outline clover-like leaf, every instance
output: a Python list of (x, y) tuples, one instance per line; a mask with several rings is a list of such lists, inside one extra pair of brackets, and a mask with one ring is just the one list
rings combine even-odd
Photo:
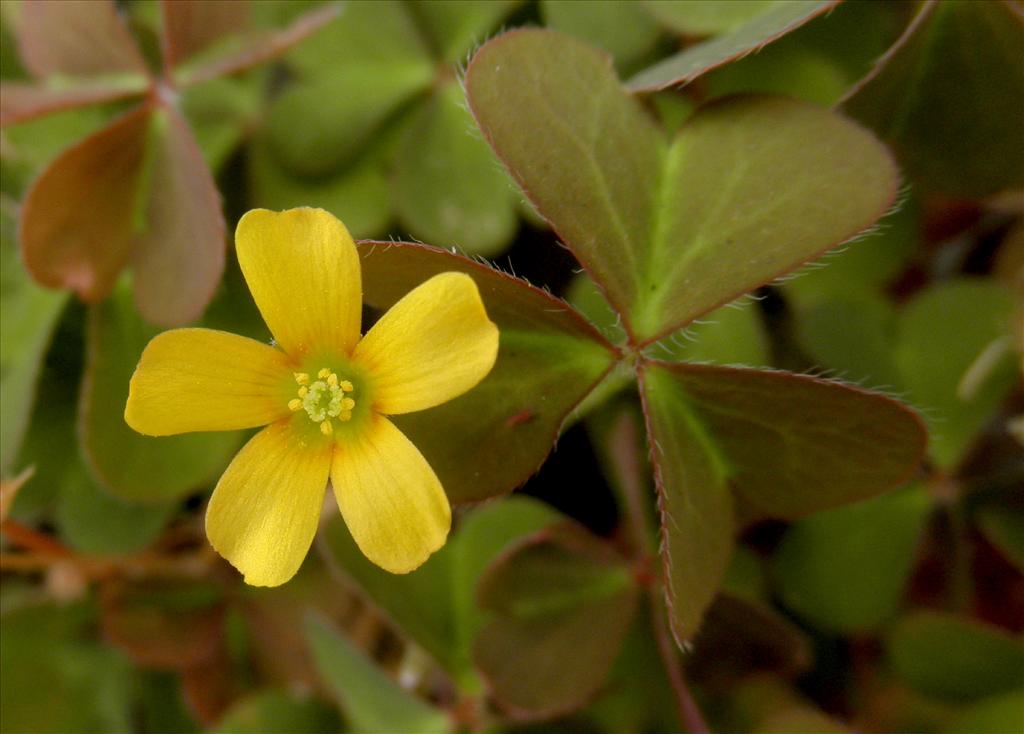
[(484, 687), (472, 667), (471, 643), (485, 621), (475, 599), (477, 583), (488, 564), (512, 543), (559, 521), (562, 517), (551, 508), (527, 496), (513, 496), (490, 503), (471, 513), (445, 546), (415, 572), (401, 576), (390, 574), (369, 562), (355, 544), (340, 517), (329, 520), (319, 538), (320, 550), (331, 565), (357, 584), (373, 603), (405, 633), (428, 652), (454, 679), (462, 692), (475, 693)]
[[(466, 110), (462, 88), (452, 81), (433, 96), (410, 124), (410, 129), (399, 152), (402, 162), (395, 175), (394, 197), (396, 210), (403, 225), (416, 238), (428, 242), (445, 243), (478, 255), (491, 256), (498, 254), (513, 236), (518, 226), (515, 205), (518, 195), (485, 142), (472, 132), (473, 120)], [(453, 166), (459, 172), (452, 176)]]
[(919, 463), (926, 439), (919, 417), (895, 401), (878, 394), (806, 376), (746, 369), (685, 364), (649, 363), (643, 370), (642, 390), (662, 510), (663, 553), (673, 630), (680, 641), (691, 637), (719, 585), (732, 548), (732, 488), (746, 503), (771, 516), (793, 518), (868, 497), (905, 481)]
[(153, 110), (148, 141), (147, 176), (142, 190), (145, 196), (141, 230), (134, 241), (131, 262), (135, 277), (135, 301), (141, 313), (152, 323), (168, 326), (187, 323), (199, 317), (212, 297), (224, 271), (226, 240), (226, 227), (221, 210), (220, 195), (187, 124), (173, 107), (161, 105)]
[(774, 574), (782, 601), (802, 617), (827, 630), (850, 632), (870, 630), (894, 617), (910, 574), (930, 507), (929, 498), (919, 486), (802, 519), (788, 528), (773, 558)]
[(110, 124), (64, 151), (42, 173), (27, 192), (21, 215), (19, 238), (25, 265), (36, 281), (49, 287), (71, 289), (86, 301), (98, 301), (109, 294), (121, 269), (128, 261), (136, 226), (138, 206), (138, 185), (142, 177), (150, 115), (148, 108), (140, 107), (116, 119)]
[(575, 523), (554, 526), (512, 547), (492, 563), (482, 578), (476, 594), (481, 608), (494, 613), (473, 644), (473, 658), (501, 706), (520, 716), (549, 716), (581, 706), (603, 683), (633, 620), (637, 590), (627, 563), (606, 544)]
[(884, 148), (864, 130), (829, 111), (792, 100), (757, 96), (730, 98), (704, 108), (690, 119), (669, 147), (642, 108), (621, 89), (605, 56), (581, 43), (548, 31), (515, 31), (485, 45), (473, 59), (466, 80), (470, 105), (487, 138), (541, 214), (548, 220), (614, 304), (634, 342), (649, 343), (746, 292), (814, 258), (871, 225), (894, 201), (898, 174)]
[(124, 23), (113, 0), (35, 0), (22, 5), (18, 27), (18, 40), (22, 59), (29, 70), (37, 77), (56, 75), (79, 77), (124, 74), (147, 74), (147, 67)]
[(249, 24), (250, 4), (247, 0), (208, 0), (195, 2), (179, 2), (175, 0), (161, 0), (160, 5), (163, 23), (161, 36), (163, 57), (166, 64), (171, 67), (176, 66), (225, 36), (241, 31)]
[(10, 222), (5, 215), (0, 215), (4, 234), (0, 242), (0, 373), (0, 387), (4, 395), (0, 412), (0, 474), (6, 477), (12, 468), (28, 425), (34, 399), (40, 367), (54, 329), (67, 300), (66, 294), (53, 292), (40, 288), (31, 282), (17, 258), (16, 251), (8, 235)]
[(479, 263), (437, 248), (406, 243), (361, 242), (363, 260), (364, 301), (383, 310), (429, 277), (448, 270), (468, 273), (477, 283), (489, 316), (500, 329), (500, 346), (496, 364), (488, 376), (472, 391), (435, 409), (395, 417), (395, 422), (426, 456), (453, 502), (472, 501), (507, 492), (522, 483), (538, 468), (551, 449), (564, 420), (613, 365), (616, 351), (566, 303), (516, 278)]

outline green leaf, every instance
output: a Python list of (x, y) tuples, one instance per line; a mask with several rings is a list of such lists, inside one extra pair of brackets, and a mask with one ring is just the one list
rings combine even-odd
[[(115, 734), (127, 734), (131, 729), (130, 697), (132, 672), (122, 657), (88, 638), (88, 624), (92, 615), (88, 605), (14, 604), (0, 615), (0, 731), (4, 734), (86, 734), (99, 731)], [(11, 590), (5, 586), (4, 601), (12, 601)]]
[[(303, 79), (313, 79), (333, 76), (343, 69), (351, 70), (358, 67), (376, 68), (383, 77), (392, 71), (417, 66), (433, 66), (430, 50), (418, 28), (407, 5), (397, 0), (348, 0), (339, 16), (306, 41), (290, 51), (286, 57), (287, 64)], [(294, 6), (295, 2), (289, 2), (285, 6)]]
[(524, 482), (546, 458), (567, 416), (611, 368), (615, 358), (613, 350), (590, 325), (562, 301), (518, 279), (471, 260), (443, 250), (415, 244), (362, 242), (364, 299), (368, 305), (384, 310), (432, 275), (446, 271), (465, 272), (475, 279), (490, 318), (500, 329), (500, 347), (496, 365), (485, 380), (467, 394), (434, 409), (396, 417), (395, 422), (426, 456), (453, 502), (473, 501), (507, 492)]
[(1024, 683), (1024, 643), (1004, 632), (992, 627), (943, 613), (922, 611), (902, 619), (891, 632), (888, 641), (888, 655), (894, 672), (913, 688), (928, 696), (955, 701), (974, 700), (1019, 689)]
[(501, 252), (513, 237), (518, 227), (516, 204), (519, 195), (489, 148), (474, 129), (473, 119), (466, 109), (462, 87), (453, 81), (436, 92), (410, 125), (398, 156), (394, 181), (394, 204), (402, 225), (417, 239), (449, 247), (455, 246), (468, 254), (494, 256)]
[(967, 732), (974, 734), (1005, 734), (1019, 729), (1022, 719), (1021, 713), (1024, 709), (1024, 689), (1010, 693), (984, 699), (958, 712), (951, 722), (943, 730), (943, 734), (963, 734)]
[(580, 526), (570, 523), (555, 526), (521, 542), (494, 561), (482, 577), (477, 592), (480, 606), (494, 614), (473, 643), (473, 658), (501, 706), (518, 715), (547, 717), (579, 707), (603, 684), (630, 627), (636, 603), (636, 588), (626, 561)]
[(894, 357), (910, 399), (921, 408), (931, 430), (930, 456), (943, 468), (957, 465), (976, 434), (1020, 378), (1012, 349), (1011, 325), (1014, 314), (1014, 299), (1009, 291), (992, 282), (979, 279), (961, 279), (935, 285), (917, 295), (900, 313)]
[(13, 223), (3, 214), (0, 226), (4, 228), (0, 246), (0, 281), (0, 387), (3, 397), (0, 413), (0, 475), (7, 476), (12, 470), (28, 425), (36, 393), (36, 387), (42, 361), (59, 317), (67, 300), (66, 292), (46, 290), (32, 283), (18, 259), (13, 240)]
[(842, 103), (845, 110), (893, 143), (901, 161), (915, 182), (928, 190), (979, 198), (1024, 184), (1024, 145), (1020, 144), (1019, 110), (1024, 106), (1024, 67), (1018, 62), (1024, 52), (1024, 16), (1010, 3), (949, 1), (925, 3), (902, 37)]
[(372, 65), (343, 66), (333, 75), (293, 85), (278, 97), (269, 110), (266, 124), (271, 150), (283, 166), (300, 175), (323, 176), (338, 172), (355, 160), (381, 128), (399, 109), (429, 85), (433, 69), (424, 62), (414, 62), (403, 66), (393, 65), (383, 67)]
[(350, 724), (356, 731), (375, 732), (391, 731), (412, 734), (431, 734), (451, 731), (451, 726), (445, 712), (434, 708), (402, 688), (378, 667), (360, 650), (321, 617), (310, 615), (306, 622), (306, 636), (319, 672), (335, 696), (343, 706)]
[(461, 62), (472, 49), (486, 39), (487, 35), (508, 15), (517, 7), (522, 4), (522, 0), (411, 0), (409, 6), (435, 51), (442, 61), (453, 64)]
[[(915, 9), (908, 3), (842, 2), (836, 5), (826, 13), (752, 53), (711, 70), (701, 79), (702, 91), (711, 97), (750, 92), (781, 94), (832, 107), (853, 84), (870, 70), (876, 60), (891, 46), (905, 26), (907, 17)], [(719, 7), (736, 3), (718, 3)]]
[(208, 167), (215, 173), (221, 169), (245, 138), (249, 127), (262, 111), (264, 76), (253, 74), (240, 79), (219, 79), (183, 91), (181, 98), (181, 111), (188, 121)]
[(489, 43), (475, 57), (466, 79), (471, 107), (486, 136), (540, 212), (551, 223), (623, 317), (625, 327), (640, 344), (650, 342), (815, 257), (869, 226), (894, 200), (897, 174), (884, 148), (860, 128), (829, 111), (794, 101), (767, 97), (732, 98), (701, 109), (684, 126), (669, 149), (637, 101), (625, 95), (601, 54), (578, 42), (547, 31), (515, 31)]
[(280, 165), (271, 152), (265, 135), (259, 133), (247, 150), (251, 206), (282, 210), (303, 206), (319, 207), (329, 211), (343, 221), (353, 236), (358, 239), (379, 236), (386, 231), (391, 218), (390, 186), (380, 162), (376, 160), (361, 161), (350, 168), (325, 178), (310, 178), (296, 175)]
[(580, 3), (575, 0), (541, 0), (540, 9), (546, 26), (589, 43), (608, 52), (614, 57), (619, 68), (627, 67), (652, 50), (660, 35), (659, 28), (646, 10), (633, 0), (608, 0), (601, 2)]
[(470, 650), (472, 640), (483, 623), (483, 614), (476, 606), (475, 593), (478, 579), (488, 564), (513, 541), (533, 533), (557, 521), (560, 516), (549, 507), (527, 496), (513, 496), (490, 503), (471, 513), (444, 547), (413, 573), (397, 576), (386, 572), (369, 562), (354, 543), (340, 516), (335, 516), (319, 534), (320, 547), (329, 561), (357, 583), (397, 626), (432, 655), (455, 679), (465, 692), (479, 691), (482, 686), (472, 669)]
[(122, 499), (137, 502), (159, 502), (182, 497), (209, 482), (223, 469), (240, 442), (239, 432), (196, 434), (157, 438), (140, 435), (129, 428), (123, 417), (129, 381), (144, 347), (159, 331), (144, 324), (131, 306), (130, 291), (121, 287), (110, 299), (91, 308), (88, 320), (86, 372), (79, 404), (78, 428), (87, 464), (102, 487)]
[(848, 633), (870, 631), (894, 617), (900, 604), (930, 508), (929, 497), (919, 486), (819, 514), (799, 521), (788, 528), (773, 557), (773, 573), (781, 599), (788, 608), (825, 630)]
[(774, 0), (734, 0), (724, 3), (716, 0), (642, 0), (642, 4), (648, 12), (672, 30), (688, 36), (699, 35), (715, 35), (733, 30), (779, 3)]
[(177, 509), (177, 503), (173, 502), (152, 505), (130, 504), (101, 490), (95, 483), (81, 463), (77, 461), (69, 470), (60, 489), (55, 519), (62, 539), (79, 551), (92, 554), (127, 554), (143, 550), (159, 536)]
[(910, 256), (917, 250), (920, 238), (920, 208), (916, 200), (910, 199), (901, 203), (898, 209), (879, 220), (876, 228), (841, 249), (829, 254), (782, 284), (786, 296), (802, 304), (836, 296), (847, 296), (852, 291), (880, 291), (901, 272)]
[(305, 734), (336, 734), (340, 726), (337, 714), (329, 707), (317, 699), (299, 697), (283, 691), (269, 690), (248, 695), (232, 707), (213, 730), (213, 734), (266, 734), (270, 732), (301, 732)]
[(851, 288), (848, 293), (815, 299), (796, 308), (796, 336), (800, 345), (817, 365), (831, 370), (843, 379), (873, 387), (892, 390), (902, 386), (902, 378), (896, 366), (893, 353), (897, 318), (896, 310), (884, 297), (868, 292), (859, 292)]
[(1024, 512), (1020, 507), (1004, 506), (994, 504), (981, 508), (978, 512), (976, 518), (977, 525), (986, 538), (990, 542), (1002, 551), (1008, 559), (1020, 569), (1024, 570)]
[[(748, 6), (741, 10), (738, 3), (714, 3), (705, 28), (713, 24), (721, 29), (733, 26), (730, 32), (688, 48), (635, 75), (628, 83), (630, 91), (651, 91), (689, 82), (708, 71), (759, 49), (825, 12), (836, 4), (835, 0), (778, 0), (763, 4), (764, 11), (748, 17), (739, 25), (740, 18), (754, 10)], [(684, 13), (696, 16), (701, 6), (686, 8), (682, 8)], [(722, 4), (730, 7), (727, 17)]]
[(683, 387), (668, 369), (654, 368), (642, 372), (641, 390), (658, 494), (662, 540), (661, 551), (665, 574), (667, 603), (671, 628), (678, 643), (682, 644), (692, 638), (720, 586), (734, 546), (733, 503), (723, 466), (706, 428), (695, 417)]

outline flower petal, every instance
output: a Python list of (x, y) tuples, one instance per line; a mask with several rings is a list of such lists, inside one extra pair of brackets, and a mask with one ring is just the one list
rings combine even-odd
[(198, 328), (186, 328), (161, 333), (149, 342), (131, 379), (124, 420), (135, 430), (146, 435), (162, 436), (195, 431), (222, 431), (265, 425), (289, 414), (287, 403), (278, 393), (282, 379), (290, 375), (287, 357), (279, 350), (251, 339), (220, 331)]
[(236, 232), (236, 244), (238, 260), (253, 296), (266, 322), (278, 343), (292, 357), (299, 358), (313, 351), (342, 351), (348, 355), (359, 339), (362, 295), (359, 258), (351, 236), (343, 224), (329, 213), (321, 209), (299, 208), (279, 213), (261, 209), (249, 211), (240, 219)]
[(330, 468), (333, 444), (327, 441), (308, 444), (294, 433), (286, 420), (266, 427), (249, 441), (231, 463), (214, 490), (206, 513), (206, 532), (212, 546), (244, 575), (246, 583), (256, 586), (277, 586), (289, 580), (299, 568), (312, 542), (319, 521)]
[(372, 562), (392, 573), (406, 573), (414, 570), (445, 543), (452, 522), (449, 502), (438, 479), (418, 449), (386, 418), (377, 414), (371, 418), (365, 433), (356, 440), (338, 442), (331, 468), (331, 480), (342, 515), (357, 545)]
[(443, 403), (468, 391), (481, 381), (493, 367), (497, 354), (499, 338), (497, 327), (488, 318), (475, 282), (467, 274), (450, 272), (436, 275), (410, 292), (387, 311), (356, 347), (353, 358), (367, 368), (373, 378), (375, 410), (384, 414), (400, 414), (426, 409)]

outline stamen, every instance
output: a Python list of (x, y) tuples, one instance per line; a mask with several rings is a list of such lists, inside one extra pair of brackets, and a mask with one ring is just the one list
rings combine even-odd
[(323, 367), (317, 374), (317, 380), (310, 382), (309, 373), (293, 373), (298, 384), (297, 397), (290, 400), (287, 405), (291, 411), (305, 410), (310, 420), (318, 424), (322, 433), (329, 436), (334, 432), (332, 418), (337, 418), (343, 422), (351, 420), (356, 401), (344, 393), (355, 391), (351, 381), (339, 379), (338, 375), (329, 368)]

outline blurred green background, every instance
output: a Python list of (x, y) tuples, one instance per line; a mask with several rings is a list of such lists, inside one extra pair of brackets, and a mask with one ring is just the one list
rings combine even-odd
[[(625, 338), (620, 320), (499, 162), (468, 109), (461, 78), (476, 48), (503, 29), (542, 25), (602, 50), (653, 121), (671, 134), (707, 102), (745, 91), (781, 94), (841, 110), (890, 146), (903, 172), (898, 204), (868, 233), (655, 344), (653, 355), (667, 360), (753, 366), (821, 374), (893, 395), (919, 410), (930, 430), (927, 461), (908, 483), (885, 494), (792, 521), (765, 519), (751, 507), (737, 506), (737, 545), (719, 594), (678, 663), (711, 731), (790, 734), (853, 731), (952, 734), (1009, 734), (1024, 731), (1024, 398), (1021, 386), (1024, 319), (1024, 9), (1000, 0), (903, 2), (488, 0), (348, 1), (305, 38), (279, 35), (322, 7), (306, 0), (237, 1), (225, 13), (223, 38), (205, 39), (180, 78), (249, 47), (272, 50), (225, 73), (172, 93), (192, 136), (218, 187), (228, 234), (248, 208), (323, 207), (343, 220), (357, 239), (419, 241), (487, 260), (572, 303), (615, 345)], [(206, 544), (201, 517), (209, 491), (245, 437), (240, 433), (149, 439), (133, 434), (121, 419), (129, 378), (144, 344), (160, 330), (130, 274), (113, 275), (110, 296), (92, 305), (32, 281), (17, 247), (27, 193), (51, 162), (140, 102), (117, 100), (29, 115), (30, 105), (7, 86), (4, 103), (18, 112), (0, 133), (0, 201), (3, 532), (0, 559), (0, 731), (7, 732), (663, 732), (685, 730), (657, 646), (660, 559), (642, 568), (628, 549), (630, 513), (657, 517), (641, 416), (632, 382), (613, 372), (575, 412), (570, 402), (535, 446), (507, 450), (545, 454), (559, 429), (556, 451), (516, 494), (462, 507), (446, 549), (409, 577), (391, 577), (365, 562), (332, 510), (298, 578), (278, 589), (249, 589)], [(223, 277), (199, 323), (269, 341), (229, 248)], [(0, 74), (6, 85), (45, 81), (49, 95), (81, 82), (61, 70), (42, 81), (25, 58), (24, 1), (3, 0)], [(116, 6), (149, 67), (159, 70), (167, 32), (157, 1), (129, 0)], [(30, 32), (62, 49), (59, 6), (54, 27)], [(638, 486), (644, 507), (626, 510)], [(137, 183), (120, 181), (130, 202)]]

